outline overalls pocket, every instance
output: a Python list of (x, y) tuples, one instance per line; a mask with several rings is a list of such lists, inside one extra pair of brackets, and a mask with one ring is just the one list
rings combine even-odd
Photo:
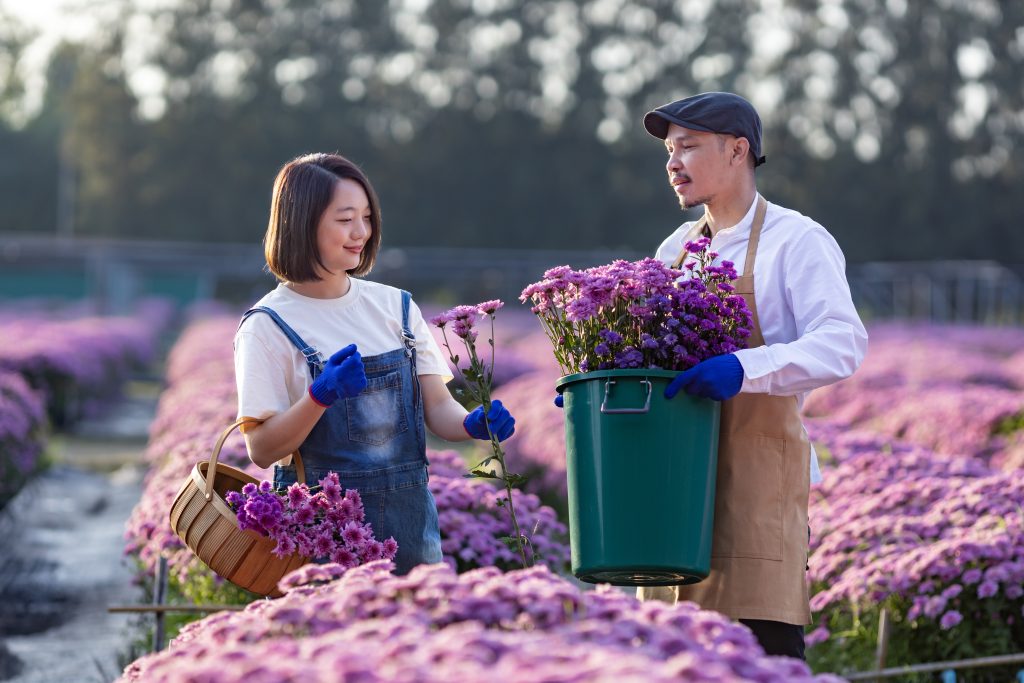
[(368, 384), (365, 390), (356, 396), (345, 399), (347, 418), (348, 436), (351, 441), (376, 446), (383, 445), (398, 435), (408, 430), (408, 423), (402, 403), (402, 379), (400, 369), (379, 376), (368, 378)]

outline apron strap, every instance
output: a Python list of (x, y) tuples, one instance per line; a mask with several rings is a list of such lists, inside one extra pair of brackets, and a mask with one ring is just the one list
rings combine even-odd
[(240, 320), (239, 327), (250, 316), (256, 313), (267, 313), (277, 326), (304, 357), (313, 379), (317, 377), (323, 369), (324, 359), (317, 349), (307, 344), (273, 309), (263, 306), (257, 306), (245, 312)]
[(752, 276), (757, 249), (766, 213), (767, 205), (767, 201), (759, 194), (757, 207), (753, 221), (745, 258), (743, 276)]
[[(705, 212), (693, 227), (690, 232), (690, 234), (700, 233), (709, 237), (707, 225), (707, 214)], [(684, 246), (670, 268), (676, 269), (680, 269), (682, 265), (689, 253)]]

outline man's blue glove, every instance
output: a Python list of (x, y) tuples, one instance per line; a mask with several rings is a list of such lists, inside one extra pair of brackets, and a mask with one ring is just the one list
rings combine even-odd
[[(497, 438), (499, 442), (505, 440), (514, 433), (515, 420), (499, 400), (493, 400), (491, 404), (491, 408), (487, 415), (487, 421), (490, 425), (491, 431)], [(485, 423), (483, 406), (479, 406), (465, 416), (463, 424), (465, 431), (474, 439), (491, 440)]]
[(559, 408), (564, 408), (564, 397), (562, 393), (558, 393), (554, 399), (554, 405)]
[(324, 407), (328, 407), (340, 398), (354, 397), (367, 387), (367, 380), (364, 367), (359, 353), (355, 344), (350, 344), (337, 352), (326, 362), (320, 375), (314, 380), (309, 388), (309, 394), (316, 403)]
[(742, 365), (736, 356), (730, 353), (710, 358), (677, 375), (665, 389), (664, 396), (671, 400), (681, 389), (693, 396), (720, 401), (726, 400), (736, 395), (740, 391), (744, 377)]

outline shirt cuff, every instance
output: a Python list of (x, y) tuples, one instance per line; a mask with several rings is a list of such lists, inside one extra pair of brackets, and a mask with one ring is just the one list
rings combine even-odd
[(740, 389), (741, 393), (767, 393), (770, 385), (770, 374), (773, 370), (769, 359), (767, 345), (754, 348), (739, 350), (733, 353), (740, 361), (744, 374), (743, 382)]

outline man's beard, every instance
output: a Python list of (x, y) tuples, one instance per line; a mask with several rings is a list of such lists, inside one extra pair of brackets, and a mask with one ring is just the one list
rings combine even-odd
[(709, 203), (711, 201), (711, 197), (704, 197), (692, 200), (687, 200), (685, 197), (681, 196), (679, 201), (682, 209), (687, 210)]

